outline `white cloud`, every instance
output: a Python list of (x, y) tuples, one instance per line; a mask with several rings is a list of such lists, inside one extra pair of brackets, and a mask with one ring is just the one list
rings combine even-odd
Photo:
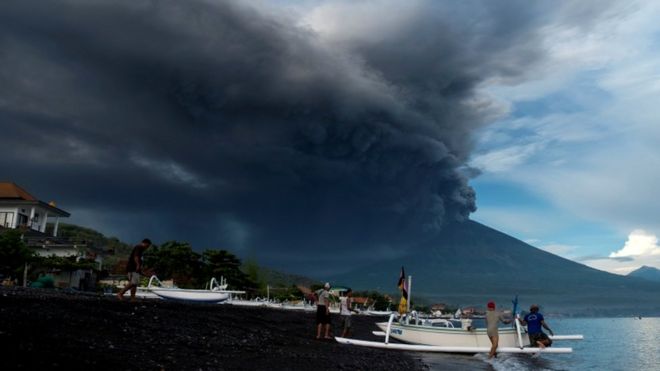
[(612, 252), (609, 256), (610, 258), (623, 257), (636, 257), (645, 256), (660, 255), (660, 248), (658, 245), (658, 239), (656, 235), (648, 233), (643, 230), (634, 230), (629, 236), (623, 248), (616, 252)]
[(150, 159), (136, 155), (132, 155), (131, 159), (133, 163), (145, 169), (162, 178), (175, 183), (182, 183), (200, 189), (207, 188), (208, 184), (192, 172), (181, 165), (171, 161)]
[[(498, 85), (493, 82), (483, 88), (515, 108), (517, 104), (541, 99), (545, 100), (534, 115), (504, 119), (485, 130), (480, 141), (480, 151), (470, 163), (484, 171), (483, 177), (503, 183), (512, 183), (550, 202), (559, 209), (583, 219), (607, 225), (623, 234), (637, 227), (652, 230), (660, 229), (660, 199), (656, 195), (660, 182), (660, 173), (652, 170), (660, 167), (660, 135), (658, 95), (660, 91), (660, 75), (655, 67), (660, 63), (660, 50), (657, 45), (660, 28), (657, 20), (660, 15), (660, 2), (635, 2), (618, 7), (587, 32), (579, 27), (565, 27), (566, 22), (559, 20), (545, 29), (549, 63), (539, 70), (537, 80), (517, 85)], [(562, 99), (553, 101), (556, 95)]]
[(470, 162), (470, 166), (477, 168), (483, 171), (487, 171), (493, 173), (509, 171), (514, 169), (524, 163), (540, 149), (544, 146), (538, 142), (530, 144), (516, 145), (491, 151), (474, 157)]
[(371, 41), (378, 41), (386, 39), (392, 32), (405, 25), (422, 11), (422, 2), (406, 2), (382, 0), (374, 1), (355, 2), (351, 1), (328, 2), (322, 3), (310, 10), (302, 19), (301, 25), (309, 27), (320, 34), (325, 38), (333, 41), (342, 42), (362, 37), (367, 38)]
[(539, 248), (553, 254), (561, 256), (565, 258), (569, 258), (576, 250), (576, 247), (567, 245), (559, 244), (547, 244), (549, 245), (540, 246)]
[(660, 270), (660, 246), (658, 246), (658, 239), (656, 235), (639, 229), (630, 233), (627, 240), (622, 248), (610, 254), (608, 258), (599, 258), (586, 260), (584, 263), (597, 269), (608, 271), (612, 273), (625, 275), (639, 268), (644, 265), (659, 268)]

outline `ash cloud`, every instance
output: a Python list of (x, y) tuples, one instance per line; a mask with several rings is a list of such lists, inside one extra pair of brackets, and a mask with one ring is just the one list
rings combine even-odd
[[(190, 240), (197, 248), (224, 247), (275, 265), (297, 258), (302, 262), (338, 253), (360, 258), (412, 246), (411, 237), (431, 233), (452, 220), (465, 220), (476, 208), (475, 194), (463, 172), (472, 147), (472, 134), (497, 112), (497, 106), (478, 93), (478, 86), (491, 78), (522, 79), (527, 68), (542, 57), (535, 28), (541, 22), (542, 6), (517, 7), (515, 1), (496, 8), (488, 2), (452, 6), (423, 2), (415, 3), (410, 18), (386, 34), (334, 37), (297, 25), (295, 20), (249, 4), (226, 1), (141, 1), (32, 3), (5, 0), (0, 6), (0, 115), (3, 178), (19, 183), (41, 198), (57, 197), (61, 206), (74, 214), (72, 221), (133, 241), (147, 234), (155, 239)], [(472, 15), (488, 21), (463, 23)]]

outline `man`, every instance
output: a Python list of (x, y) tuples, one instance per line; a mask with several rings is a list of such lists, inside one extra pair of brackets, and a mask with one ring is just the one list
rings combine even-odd
[(333, 339), (329, 334), (330, 328), (330, 313), (329, 309), (330, 303), (329, 297), (330, 295), (329, 291), (330, 287), (330, 283), (325, 283), (323, 290), (319, 292), (317, 306), (317, 312), (316, 316), (317, 328), (317, 333), (316, 340), (321, 338), (322, 327), (326, 326), (325, 327), (325, 339)]
[(530, 313), (527, 314), (521, 322), (523, 325), (527, 325), (528, 333), (530, 342), (530, 346), (535, 347), (544, 348), (552, 345), (552, 341), (542, 330), (543, 327), (549, 331), (550, 335), (554, 336), (554, 333), (544, 321), (544, 317), (539, 311), (538, 305), (534, 304), (530, 308)]
[(347, 338), (350, 334), (351, 327), (352, 303), (352, 289), (349, 288), (346, 292), (345, 296), (340, 298), (340, 313), (342, 320), (342, 326), (343, 328), (342, 337)]
[(151, 241), (145, 237), (142, 242), (134, 247), (130, 255), (127, 265), (128, 282), (124, 288), (118, 293), (119, 300), (123, 300), (124, 293), (129, 290), (131, 291), (131, 301), (134, 302), (137, 289), (140, 282), (140, 277), (142, 270), (142, 257), (144, 252), (151, 246)]
[(487, 304), (486, 322), (487, 326), (487, 335), (491, 342), (491, 349), (489, 353), (489, 358), (496, 357), (496, 352), (498, 345), (499, 340), (498, 327), (499, 321), (507, 324), (512, 322), (511, 320), (505, 319), (501, 311), (496, 311), (496, 307), (495, 302), (489, 301)]

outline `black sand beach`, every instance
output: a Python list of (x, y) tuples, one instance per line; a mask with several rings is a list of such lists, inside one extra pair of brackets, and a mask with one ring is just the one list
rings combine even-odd
[[(3, 370), (26, 369), (169, 370), (334, 370), (341, 369), (364, 370), (422, 370), (426, 368), (420, 361), (405, 353), (340, 345), (333, 341), (314, 340), (314, 314), (263, 308), (179, 303), (154, 300), (143, 300), (136, 303), (120, 302), (116, 298), (36, 289), (0, 288), (0, 357)], [(363, 339), (377, 339), (371, 334), (376, 318), (362, 316), (354, 316), (355, 337)], [(339, 317), (333, 317), (335, 335), (339, 332)]]

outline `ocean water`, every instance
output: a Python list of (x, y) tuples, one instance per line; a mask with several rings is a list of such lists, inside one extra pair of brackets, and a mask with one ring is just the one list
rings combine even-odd
[(573, 354), (550, 354), (537, 356), (517, 354), (501, 354), (495, 359), (489, 360), (486, 355), (466, 355), (423, 353), (416, 353), (412, 356), (420, 359), (429, 366), (431, 370), (593, 370), (632, 370), (636, 371), (649, 370), (660, 370), (660, 318), (607, 318), (563, 319), (546, 317), (546, 321), (557, 335), (584, 334), (584, 341), (557, 341), (552, 345), (560, 347), (573, 347)]

